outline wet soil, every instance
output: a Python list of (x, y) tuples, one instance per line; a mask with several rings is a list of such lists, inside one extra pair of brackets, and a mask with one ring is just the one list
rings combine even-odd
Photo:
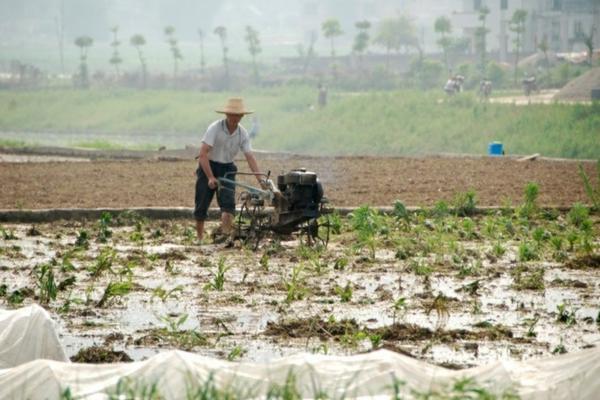
[[(584, 231), (571, 223), (567, 213), (539, 214), (531, 220), (504, 210), (470, 217), (443, 216), (412, 213), (405, 221), (385, 216), (385, 227), (375, 236), (374, 253), (353, 228), (349, 218), (342, 217), (340, 234), (333, 234), (327, 248), (302, 246), (296, 234), (280, 237), (267, 235), (255, 251), (237, 242), (231, 247), (209, 241), (198, 246), (192, 221), (148, 220), (129, 214), (106, 221), (56, 221), (48, 224), (0, 224), (0, 308), (14, 308), (37, 302), (52, 314), (67, 355), (83, 362), (110, 362), (145, 359), (165, 349), (179, 349), (228, 360), (267, 361), (299, 352), (354, 354), (384, 347), (443, 366), (463, 368), (503, 359), (528, 359), (584, 349), (600, 344), (600, 269), (598, 265), (600, 219), (594, 213)], [(216, 229), (217, 221), (208, 221), (208, 230)]]
[[(595, 164), (590, 161), (562, 160), (537, 158), (522, 162), (516, 157), (473, 157), (443, 156), (415, 158), (341, 157), (316, 157), (280, 154), (256, 153), (262, 171), (270, 171), (273, 176), (301, 167), (316, 172), (323, 184), (326, 195), (334, 207), (355, 206), (366, 204), (374, 206), (391, 206), (398, 199), (408, 206), (430, 206), (442, 200), (451, 203), (459, 193), (475, 190), (479, 206), (516, 205), (522, 201), (525, 186), (531, 181), (539, 185), (539, 205), (570, 207), (574, 202), (588, 202), (578, 168), (581, 163), (587, 174), (595, 180)], [(188, 153), (153, 159), (119, 160), (95, 160), (83, 162), (54, 161), (40, 162), (0, 162), (0, 209), (94, 208), (161, 207), (193, 207), (196, 160)], [(245, 161), (238, 160), (239, 171), (248, 171)], [(246, 180), (250, 184), (256, 186), (256, 181)]]

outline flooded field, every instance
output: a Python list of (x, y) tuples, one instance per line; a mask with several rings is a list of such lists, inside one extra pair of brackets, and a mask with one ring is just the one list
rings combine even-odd
[(0, 232), (0, 308), (15, 308), (36, 302), (46, 307), (57, 322), (62, 343), (71, 359), (86, 362), (142, 360), (164, 349), (178, 349), (229, 360), (268, 361), (299, 352), (330, 354), (355, 354), (383, 347), (443, 366), (463, 368), (501, 359), (523, 360), (595, 347), (600, 341), (600, 218), (579, 204), (568, 212), (541, 210), (532, 205), (474, 216), (467, 207), (456, 214), (440, 204), (430, 211), (409, 213), (399, 204), (389, 216), (363, 206), (347, 217), (332, 214), (329, 246), (309, 246), (294, 236), (264, 238), (256, 251), (238, 240), (231, 246), (210, 242), (198, 244), (191, 221), (149, 221), (131, 213), (106, 215), (94, 222), (61, 221), (49, 224), (2, 224)]

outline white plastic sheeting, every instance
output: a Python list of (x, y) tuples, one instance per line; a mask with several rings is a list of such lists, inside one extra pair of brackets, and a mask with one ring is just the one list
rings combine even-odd
[[(525, 399), (598, 399), (600, 395), (600, 347), (575, 353), (535, 360), (521, 361), (500, 361), (484, 366), (458, 371), (443, 368), (386, 350), (351, 356), (331, 356), (308, 354), (299, 354), (268, 363), (228, 362), (179, 351), (167, 351), (141, 362), (96, 365), (65, 362), (64, 352), (58, 342), (53, 324), (44, 310), (34, 306), (11, 312), (0, 312), (0, 359), (4, 366), (16, 365), (10, 368), (0, 369), (0, 399), (59, 399), (68, 387), (73, 398), (92, 399), (104, 399), (117, 392), (119, 387), (127, 393), (124, 398), (144, 398), (143, 393), (154, 387), (163, 399), (191, 398), (199, 390), (207, 388), (208, 381), (218, 390), (236, 394), (239, 398), (262, 397), (275, 387), (282, 387), (290, 376), (294, 378), (294, 386), (304, 397), (313, 398), (321, 392), (332, 398), (389, 398), (394, 392), (394, 384), (401, 380), (402, 398), (411, 398), (411, 389), (423, 393), (447, 390), (454, 381), (469, 377), (493, 394), (514, 393)], [(27, 357), (33, 361), (21, 364)]]
[(47, 312), (39, 306), (34, 305), (11, 311), (0, 310), (0, 368), (9, 368), (37, 359), (46, 359), (60, 361), (68, 361), (63, 348), (57, 336), (54, 323)]
[(469, 376), (492, 393), (500, 394), (511, 391), (525, 399), (597, 399), (600, 392), (600, 348), (539, 360), (520, 362), (504, 361), (485, 366), (458, 371), (452, 371), (385, 350), (354, 356), (330, 356), (302, 354), (284, 358), (268, 364), (228, 362), (178, 351), (167, 351), (142, 362), (97, 365), (66, 363), (39, 359), (10, 369), (0, 370), (0, 399), (32, 399), (58, 398), (67, 387), (74, 397), (88, 399), (107, 398), (109, 393), (114, 393), (119, 380), (126, 378), (129, 383), (127, 387), (140, 393), (154, 384), (161, 396), (167, 399), (183, 399), (194, 393), (193, 386), (200, 387), (211, 378), (217, 389), (232, 392), (243, 398), (264, 396), (271, 387), (283, 385), (290, 372), (295, 377), (296, 387), (303, 396), (313, 398), (318, 393), (326, 393), (332, 398), (380, 397), (389, 399), (395, 378), (405, 382), (403, 388), (406, 394), (411, 388), (423, 392), (446, 389), (452, 382)]

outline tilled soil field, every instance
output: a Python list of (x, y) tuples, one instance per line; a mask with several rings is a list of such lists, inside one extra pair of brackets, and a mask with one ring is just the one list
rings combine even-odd
[[(408, 206), (431, 206), (441, 200), (451, 203), (458, 193), (474, 190), (479, 206), (497, 206), (516, 205), (522, 201), (525, 186), (530, 182), (538, 183), (540, 193), (538, 200), (540, 205), (570, 207), (574, 202), (588, 202), (577, 166), (581, 163), (589, 176), (595, 176), (594, 162), (588, 161), (538, 159), (526, 161), (505, 157), (458, 157), (388, 158), (366, 157), (319, 157), (258, 153), (257, 158), (262, 169), (276, 175), (294, 168), (303, 168), (316, 172), (323, 184), (326, 195), (334, 207), (363, 205), (390, 206), (398, 199)], [(66, 161), (36, 162), (0, 162), (0, 209), (88, 208), (167, 207), (193, 207), (196, 162), (189, 154), (186, 158), (162, 158), (121, 161), (105, 160), (70, 162)], [(248, 171), (245, 161), (241, 160), (237, 164), (240, 171)]]
[[(296, 235), (264, 237), (256, 249), (238, 240), (228, 245), (207, 239), (198, 244), (192, 220), (149, 220), (129, 211), (104, 215), (96, 220), (73, 220), (44, 223), (0, 223), (0, 308), (15, 308), (33, 303), (42, 304), (57, 322), (60, 338), (69, 357), (76, 362), (113, 362), (145, 359), (165, 349), (179, 349), (228, 360), (269, 361), (294, 353), (351, 354), (385, 348), (446, 367), (461, 368), (487, 364), (495, 360), (522, 360), (580, 351), (600, 344), (599, 216), (577, 202), (588, 202), (576, 161), (472, 157), (386, 158), (355, 157), (323, 158), (258, 154), (259, 165), (275, 174), (302, 166), (318, 173), (333, 206), (390, 206), (398, 199), (407, 206), (436, 206), (410, 213), (398, 206), (387, 216), (370, 207), (359, 207), (350, 215), (330, 214), (331, 237), (327, 246), (309, 245)], [(183, 160), (0, 162), (0, 209), (29, 209), (82, 207), (104, 208), (192, 206), (195, 163), (192, 157)], [(468, 207), (459, 215), (451, 207), (454, 197), (469, 190), (475, 191), (478, 205), (504, 206), (481, 214)], [(539, 185), (539, 196), (529, 194), (527, 203), (523, 194), (529, 181)], [(594, 162), (581, 162), (589, 176), (596, 176)], [(543, 209), (542, 205), (565, 206), (569, 210)], [(218, 224), (209, 220), (208, 231)]]

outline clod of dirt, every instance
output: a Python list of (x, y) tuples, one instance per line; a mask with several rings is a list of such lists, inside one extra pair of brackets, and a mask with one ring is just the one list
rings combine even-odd
[(600, 254), (588, 254), (571, 260), (565, 264), (565, 267), (570, 268), (576, 269), (595, 268), (600, 268)]
[(103, 363), (108, 363), (129, 362), (133, 361), (124, 351), (115, 351), (107, 347), (95, 346), (86, 348), (82, 349), (75, 355), (70, 358), (71, 362), (98, 364)]
[(120, 341), (124, 340), (124, 336), (122, 333), (118, 332), (114, 332), (112, 333), (111, 333), (106, 337), (104, 341), (104, 345), (107, 346), (111, 344), (116, 341)]
[(269, 336), (280, 336), (294, 338), (318, 336), (321, 340), (326, 340), (330, 338), (334, 338), (358, 331), (358, 323), (353, 319), (345, 319), (338, 321), (323, 321), (317, 316), (306, 319), (301, 319), (278, 323), (269, 321), (266, 327), (265, 334)]

